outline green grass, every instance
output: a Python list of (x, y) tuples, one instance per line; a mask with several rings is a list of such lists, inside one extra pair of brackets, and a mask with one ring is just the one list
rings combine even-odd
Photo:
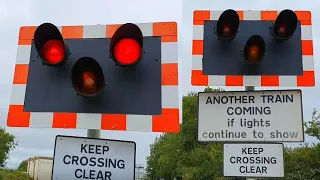
[(34, 180), (26, 174), (21, 172), (21, 171), (6, 169), (0, 169), (0, 180)]

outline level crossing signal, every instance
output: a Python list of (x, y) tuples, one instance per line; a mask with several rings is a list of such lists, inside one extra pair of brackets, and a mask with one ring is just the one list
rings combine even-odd
[(10, 107), (7, 121), (7, 125), (13, 127), (35, 127), (68, 128), (143, 131), (168, 132), (179, 132), (179, 108), (177, 42), (177, 24), (173, 22), (156, 22), (152, 23), (130, 23), (111, 25), (65, 26), (57, 26), (51, 23), (44, 23), (36, 27), (21, 27), (20, 31), (17, 56)]
[(232, 9), (223, 11), (212, 11), (208, 10), (202, 11), (198, 10), (194, 11), (193, 26), (192, 70), (192, 77), (191, 81), (193, 86), (223, 85), (224, 86), (315, 86), (313, 54), (313, 48), (311, 26), (311, 13), (308, 11), (294, 11), (287, 9), (280, 11), (236, 11)]

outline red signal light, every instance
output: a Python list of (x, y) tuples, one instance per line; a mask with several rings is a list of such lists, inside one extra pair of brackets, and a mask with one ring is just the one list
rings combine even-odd
[(75, 90), (79, 95), (87, 97), (99, 95), (98, 94), (103, 91), (105, 85), (104, 76), (103, 72), (101, 67), (97, 61), (91, 58), (87, 57), (83, 57), (78, 60), (74, 65), (71, 72), (71, 76), (72, 84)]
[(110, 43), (110, 48), (109, 50), (111, 58), (119, 65), (122, 66), (128, 66), (137, 64), (141, 59), (142, 58), (143, 40), (143, 35), (140, 29), (137, 25), (131, 23), (127, 23), (119, 27), (112, 37)]
[(141, 47), (139, 43), (135, 40), (131, 38), (125, 38), (116, 43), (116, 44), (114, 48), (114, 56), (117, 61), (121, 64), (126, 65), (130, 65), (136, 63), (139, 59), (141, 55)]
[(68, 58), (69, 54), (69, 50), (67, 44), (65, 44), (62, 36), (58, 28), (54, 25), (50, 23), (42, 23), (36, 30), (34, 34), (34, 44), (37, 51), (42, 60), (43, 63), (48, 65), (53, 66), (63, 63)]
[(228, 40), (235, 38), (238, 30), (239, 24), (239, 16), (237, 12), (231, 9), (228, 9), (222, 13), (218, 20), (216, 28), (216, 34), (219, 39)]
[(286, 10), (281, 11), (277, 17), (273, 27), (273, 31), (272, 33), (275, 38), (279, 40), (286, 40), (291, 38), (295, 31), (298, 23), (298, 19), (296, 13), (291, 10), (286, 9)]
[(255, 64), (259, 63), (263, 59), (265, 52), (265, 43), (262, 37), (258, 35), (253, 35), (255, 36), (251, 36), (248, 40), (243, 51), (243, 55), (245, 60), (247, 64)]
[(64, 44), (62, 41), (58, 40), (48, 40), (50, 41), (45, 42), (41, 50), (41, 53), (44, 59), (42, 59), (48, 63), (53, 65), (58, 64), (64, 60), (65, 54), (65, 49)]
[(286, 26), (284, 24), (280, 24), (282, 25), (279, 25), (279, 28), (277, 32), (280, 33), (285, 33), (286, 31)]
[(227, 37), (231, 36), (231, 31), (230, 26), (231, 25), (227, 24), (225, 25), (224, 26), (222, 32), (222, 36)]

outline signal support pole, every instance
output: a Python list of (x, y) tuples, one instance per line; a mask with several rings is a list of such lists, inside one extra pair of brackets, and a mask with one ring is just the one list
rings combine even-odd
[[(245, 91), (255, 91), (255, 87), (253, 86), (245, 86)], [(246, 178), (246, 180), (257, 180), (257, 178)]]
[(88, 129), (87, 132), (87, 137), (90, 138), (100, 138), (100, 130), (92, 129)]
[(255, 91), (255, 87), (253, 86), (245, 86), (245, 91)]

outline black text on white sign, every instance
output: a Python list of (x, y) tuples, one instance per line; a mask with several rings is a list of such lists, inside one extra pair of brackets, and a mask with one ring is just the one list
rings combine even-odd
[(285, 142), (300, 142), (304, 140), (302, 112), (301, 91), (299, 90), (288, 90), (284, 91), (265, 91), (241, 92), (199, 93), (198, 141), (262, 141)]
[(91, 139), (79, 137), (61, 136), (57, 136), (56, 139), (53, 170), (53, 179), (88, 179), (105, 180), (128, 179), (133, 179), (134, 177), (135, 158), (136, 152), (136, 147), (134, 142), (112, 140), (96, 139)]
[(224, 176), (254, 177), (283, 177), (284, 175), (283, 148), (283, 144), (224, 144)]

